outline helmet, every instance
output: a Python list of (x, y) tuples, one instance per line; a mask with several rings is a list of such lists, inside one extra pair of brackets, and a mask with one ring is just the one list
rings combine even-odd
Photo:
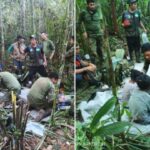
[(127, 3), (130, 4), (135, 3), (139, 0), (128, 0)]

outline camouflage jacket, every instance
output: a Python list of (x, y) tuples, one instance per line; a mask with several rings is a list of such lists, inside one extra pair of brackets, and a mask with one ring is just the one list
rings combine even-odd
[(102, 34), (101, 29), (101, 24), (102, 16), (98, 10), (98, 8), (94, 11), (90, 11), (88, 8), (84, 10), (80, 13), (79, 20), (78, 24), (81, 29), (81, 32), (87, 32), (88, 36), (90, 37), (97, 36)]

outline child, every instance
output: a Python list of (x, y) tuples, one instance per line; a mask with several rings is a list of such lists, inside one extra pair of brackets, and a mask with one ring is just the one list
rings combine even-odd
[(134, 123), (135, 122), (143, 124), (150, 124), (150, 96), (148, 92), (149, 92), (150, 88), (150, 77), (144, 74), (140, 76), (136, 79), (137, 84), (139, 88), (140, 89), (138, 89), (134, 91), (133, 92), (129, 100), (129, 109), (131, 112)]
[(125, 84), (122, 90), (122, 100), (124, 101), (128, 101), (132, 93), (135, 89), (138, 89), (137, 85), (136, 80), (137, 77), (143, 74), (143, 73), (137, 70), (132, 69), (131, 72), (131, 79), (127, 82)]

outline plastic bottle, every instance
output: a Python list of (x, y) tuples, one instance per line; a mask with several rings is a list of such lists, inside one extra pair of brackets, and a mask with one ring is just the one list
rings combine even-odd
[(147, 35), (144, 31), (141, 36), (142, 37), (142, 41), (143, 45), (144, 43), (148, 43), (149, 41), (149, 40)]

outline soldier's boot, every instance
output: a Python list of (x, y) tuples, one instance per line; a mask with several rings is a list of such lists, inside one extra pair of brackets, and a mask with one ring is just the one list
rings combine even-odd
[(140, 56), (140, 52), (138, 51), (135, 52), (136, 58), (136, 62), (139, 63), (141, 62)]

